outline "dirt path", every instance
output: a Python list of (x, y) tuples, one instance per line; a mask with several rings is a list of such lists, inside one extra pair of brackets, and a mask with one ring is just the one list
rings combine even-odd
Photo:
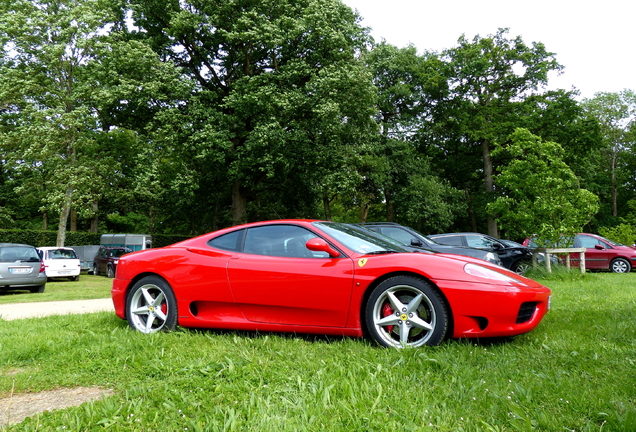
[[(66, 388), (36, 393), (14, 394), (4, 398), (0, 398), (0, 429), (7, 425), (21, 423), (24, 419), (46, 411), (50, 411), (80, 405), (85, 402), (99, 400), (113, 394), (113, 390), (109, 389), (78, 387), (80, 388)], [(115, 311), (111, 298), (107, 299), (21, 303), (0, 305), (0, 319), (8, 321), (53, 315), (88, 313), (106, 311)], [(6, 375), (13, 375), (10, 370)]]
[(0, 305), (0, 318), (7, 321), (25, 318), (42, 317), (52, 315), (61, 315), (68, 314), (87, 313), (105, 311), (115, 311), (111, 298), (105, 299), (62, 301), (40, 302), (26, 303), (4, 304)]

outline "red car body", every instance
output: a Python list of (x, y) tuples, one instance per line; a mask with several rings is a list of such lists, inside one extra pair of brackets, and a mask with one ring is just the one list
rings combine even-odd
[[(309, 220), (287, 220), (255, 223), (221, 230), (166, 247), (131, 253), (120, 259), (112, 290), (112, 297), (117, 315), (141, 331), (155, 331), (156, 322), (166, 321), (170, 305), (150, 297), (143, 287), (166, 286), (157, 296), (163, 300), (173, 295), (176, 307), (176, 324), (184, 327), (329, 334), (361, 337), (371, 324), (389, 335), (400, 333), (394, 326), (380, 323), (383, 319), (395, 319), (395, 326), (409, 324), (407, 316), (395, 310), (395, 304), (403, 304), (387, 293), (384, 305), (377, 303), (375, 321), (369, 319), (373, 306), (369, 303), (380, 286), (397, 280), (399, 287), (422, 282), (429, 287), (434, 304), (437, 297), (443, 305), (438, 315), (431, 318), (437, 326), (444, 320), (451, 331), (442, 330), (446, 337), (496, 337), (517, 335), (531, 331), (537, 326), (549, 308), (550, 290), (536, 282), (485, 261), (457, 255), (401, 252), (360, 252), (342, 242), (327, 228), (341, 225)], [(299, 257), (247, 249), (247, 240), (228, 251), (223, 239), (248, 238), (251, 233), (266, 230), (289, 230), (308, 233)], [(406, 305), (417, 296), (395, 291), (395, 295)], [(403, 343), (407, 341), (410, 330), (404, 330)], [(422, 322), (423, 331), (428, 331), (429, 325)], [(396, 345), (390, 340), (382, 345)], [(215, 247), (216, 242), (226, 248)], [(290, 250), (291, 241), (285, 240)]]

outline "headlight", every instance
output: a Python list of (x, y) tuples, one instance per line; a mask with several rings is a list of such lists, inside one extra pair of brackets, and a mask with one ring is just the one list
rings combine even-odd
[(520, 281), (506, 275), (490, 269), (485, 267), (470, 263), (469, 263), (464, 266), (464, 271), (468, 274), (473, 276), (482, 278), (486, 279), (502, 281), (511, 282), (515, 282), (519, 283)]
[(118, 260), (114, 260), (113, 262), (116, 266), (118, 264)]
[(498, 257), (493, 253), (492, 252), (488, 252), (486, 256), (486, 261), (488, 261), (497, 264), (499, 261)]

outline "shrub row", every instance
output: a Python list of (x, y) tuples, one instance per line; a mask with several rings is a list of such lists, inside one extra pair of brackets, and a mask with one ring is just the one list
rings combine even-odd
[[(14, 230), (8, 229), (0, 229), (0, 243), (17, 243), (33, 245), (37, 247), (46, 246), (55, 246), (57, 239), (57, 231), (28, 230), (18, 229)], [(101, 234), (82, 232), (68, 231), (66, 235), (65, 245), (74, 246), (99, 245)], [(153, 237), (153, 247), (162, 247), (190, 238), (186, 236), (168, 235), (155, 234)]]

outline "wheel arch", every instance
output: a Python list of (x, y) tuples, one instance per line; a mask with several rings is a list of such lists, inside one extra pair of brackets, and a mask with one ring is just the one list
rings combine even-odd
[(415, 277), (424, 281), (430, 284), (440, 296), (449, 314), (448, 327), (445, 339), (452, 337), (454, 330), (454, 320), (453, 311), (448, 299), (442, 290), (430, 279), (418, 273), (405, 271), (397, 271), (382, 275), (370, 283), (365, 291), (361, 301), (359, 313), (362, 330), (366, 338), (370, 335), (366, 324), (365, 313), (365, 308), (371, 294), (377, 285), (392, 277), (401, 276)]

